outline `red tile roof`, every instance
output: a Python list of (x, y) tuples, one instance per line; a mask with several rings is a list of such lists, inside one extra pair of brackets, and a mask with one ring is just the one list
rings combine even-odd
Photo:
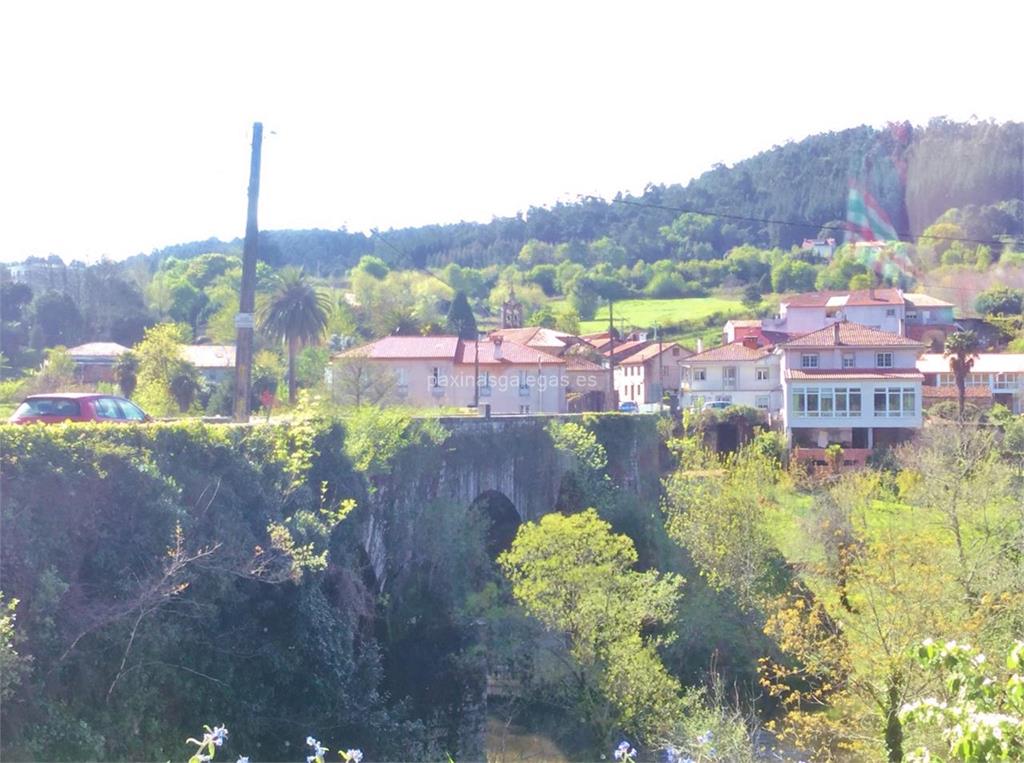
[[(921, 343), (893, 333), (878, 330), (859, 324), (845, 321), (834, 324), (787, 341), (782, 345), (785, 349), (805, 347), (832, 347), (841, 346), (864, 347), (888, 347), (892, 346), (923, 347)], [(836, 339), (836, 326), (839, 327), (838, 343)]]
[(631, 341), (616, 342), (613, 349), (610, 345), (603, 346), (600, 351), (606, 356), (613, 353), (617, 361), (629, 356), (636, 352), (638, 352), (652, 343), (648, 340), (629, 340)]
[(399, 360), (436, 359), (452, 360), (455, 364), (470, 365), (477, 363), (484, 365), (535, 365), (539, 362), (544, 365), (563, 365), (565, 361), (541, 350), (507, 339), (501, 342), (501, 359), (495, 358), (495, 343), (490, 340), (479, 342), (479, 357), (476, 356), (476, 342), (462, 340), (454, 336), (392, 336), (379, 339), (372, 343), (342, 353), (342, 357)]
[[(949, 399), (957, 399), (958, 393), (956, 386), (930, 386), (926, 385), (922, 387), (922, 393), (924, 398)], [(988, 399), (993, 397), (992, 391), (987, 387), (965, 387), (965, 398)]]
[(687, 358), (693, 355), (693, 351), (674, 342), (662, 344), (660, 352), (658, 343), (654, 343), (630, 355), (620, 363), (624, 364), (641, 364), (647, 361), (655, 358), (660, 354), (668, 352), (674, 348), (679, 350), (678, 358), (682, 359)]
[(755, 348), (746, 347), (741, 341), (738, 341), (717, 347), (692, 355), (686, 359), (687, 363), (694, 362), (746, 361), (753, 361), (763, 359), (771, 354), (770, 349), (762, 346)]
[(847, 290), (811, 292), (793, 295), (784, 298), (780, 301), (790, 307), (823, 307), (832, 299), (836, 298), (847, 297), (842, 306), (899, 305), (904, 303), (902, 292), (896, 288), (877, 288), (851, 291)]
[(786, 376), (787, 380), (857, 380), (888, 379), (923, 380), (923, 375), (915, 369), (786, 369)]
[[(495, 357), (496, 343), (488, 340), (477, 343), (472, 341), (462, 341), (455, 357), (455, 364), (472, 365), (478, 362), (482, 365), (498, 365), (502, 364), (513, 365), (536, 365), (540, 363), (544, 365), (564, 365), (565, 361), (542, 350), (524, 345), (505, 338), (501, 343), (501, 359)], [(479, 343), (479, 359), (476, 355), (476, 347)]]
[(366, 345), (343, 352), (342, 357), (363, 357), (375, 359), (454, 359), (459, 341), (457, 336), (388, 336)]
[(125, 352), (129, 351), (129, 348), (117, 343), (111, 342), (91, 342), (70, 348), (68, 352), (73, 358), (78, 357), (108, 357), (112, 359), (116, 358)]
[(605, 371), (609, 370), (600, 365), (589, 360), (579, 355), (572, 354), (568, 354), (562, 357), (566, 364), (567, 370), (582, 371)]

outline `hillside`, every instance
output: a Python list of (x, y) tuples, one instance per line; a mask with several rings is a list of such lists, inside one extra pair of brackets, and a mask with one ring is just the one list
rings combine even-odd
[[(922, 128), (895, 122), (883, 129), (862, 126), (778, 146), (729, 167), (720, 164), (685, 185), (650, 186), (639, 196), (622, 195), (613, 200), (583, 199), (576, 203), (532, 208), (518, 217), (496, 218), (486, 224), (469, 222), (390, 230), (374, 237), (346, 231), (304, 230), (267, 231), (262, 234), (262, 257), (272, 265), (297, 264), (324, 275), (350, 269), (363, 254), (374, 254), (393, 266), (441, 266), (451, 263), (475, 267), (509, 263), (530, 238), (549, 243), (586, 242), (607, 237), (627, 250), (629, 259), (650, 262), (679, 255), (658, 231), (684, 211), (724, 214), (703, 236), (714, 258), (738, 243), (787, 249), (827, 224), (840, 224), (846, 217), (850, 183), (870, 191), (900, 233), (919, 233), (949, 208), (1024, 198), (1024, 123), (962, 123), (937, 118)], [(147, 256), (152, 260), (211, 252), (239, 252), (242, 242), (213, 240), (166, 247)]]

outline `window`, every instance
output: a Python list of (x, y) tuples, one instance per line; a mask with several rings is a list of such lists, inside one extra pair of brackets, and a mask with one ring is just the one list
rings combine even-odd
[(130, 401), (120, 399), (119, 404), (123, 413), (125, 418), (132, 421), (146, 421), (146, 415), (140, 408)]
[(706, 369), (702, 368), (698, 368), (693, 370), (693, 377), (694, 381), (706, 381)]
[(435, 388), (440, 387), (440, 371), (439, 367), (433, 367), (431, 374), (431, 386)]
[(767, 381), (769, 378), (769, 368), (755, 368), (755, 376), (756, 380), (761, 381)]
[(529, 396), (530, 390), (528, 379), (530, 377), (526, 371), (520, 371), (518, 374), (518, 388), (520, 396)]
[(855, 353), (849, 352), (844, 352), (842, 355), (842, 368), (856, 368), (856, 358)]
[(736, 371), (736, 367), (723, 367), (723, 385), (727, 388), (735, 388), (737, 376)]
[(859, 417), (861, 413), (861, 390), (857, 388), (796, 388), (793, 393), (792, 406), (793, 415), (797, 417)]
[(912, 416), (916, 414), (916, 395), (914, 387), (892, 387), (888, 388), (876, 388), (874, 392), (874, 416), (879, 417), (889, 417)]
[(491, 378), (488, 371), (483, 371), (478, 378), (479, 392), (479, 396), (491, 396), (492, 390)]
[(672, 349), (672, 353), (673, 357), (678, 357), (680, 353), (679, 347), (675, 347)]
[(770, 396), (757, 396), (755, 399), (755, 407), (764, 410), (768, 410), (770, 406)]
[(520, 414), (529, 414), (530, 412), (530, 406), (528, 405), (521, 405), (520, 404), (519, 409)]
[(115, 419), (119, 419), (123, 418), (121, 410), (116, 401), (110, 398), (97, 398), (94, 403), (97, 416), (102, 418)]
[(886, 309), (886, 313), (885, 313), (887, 317), (894, 317), (896, 314), (896, 310), (893, 308), (888, 308), (890, 309)]
[(876, 353), (876, 367), (881, 368), (893, 368), (893, 354), (889, 352)]
[(816, 353), (801, 353), (801, 368), (819, 368), (819, 355)]

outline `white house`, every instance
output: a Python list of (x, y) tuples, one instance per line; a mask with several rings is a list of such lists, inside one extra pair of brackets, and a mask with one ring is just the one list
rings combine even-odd
[(757, 337), (749, 337), (742, 340), (710, 349), (690, 356), (683, 361), (684, 375), (682, 382), (682, 406), (700, 409), (707, 402), (726, 402), (754, 407), (772, 413), (780, 410), (782, 399), (779, 355), (773, 353), (771, 346), (759, 344)]
[(856, 462), (863, 459), (875, 446), (893, 444), (903, 440), (922, 425), (922, 374), (915, 365), (924, 348), (923, 344), (899, 335), (851, 322), (839, 322), (789, 341), (780, 347), (784, 402), (783, 425), (789, 443), (806, 451), (809, 458), (820, 461), (820, 450), (833, 443), (840, 444)]
[[(968, 390), (983, 388), (991, 393), (992, 402), (1004, 405), (1016, 414), (1024, 413), (1024, 354), (1016, 353), (980, 353), (975, 357), (971, 370), (966, 377), (965, 384)], [(949, 359), (938, 353), (928, 353), (921, 356), (917, 362), (917, 369), (924, 374), (926, 385), (942, 388), (955, 388), (955, 381), (950, 369)]]
[(566, 413), (566, 393), (569, 383), (565, 360), (500, 336), (477, 342), (453, 336), (390, 336), (340, 354), (332, 364), (329, 382), (335, 397), (351, 401), (396, 402), (417, 407), (466, 407), (478, 402), (481, 407), (488, 406), (493, 414)]
[(778, 318), (763, 321), (763, 329), (797, 335), (818, 330), (837, 321), (846, 321), (863, 325), (877, 330), (898, 334), (905, 334), (906, 306), (903, 294), (898, 288), (873, 288), (864, 290), (828, 291), (805, 293), (783, 298), (780, 303)]
[(666, 394), (677, 394), (681, 383), (685, 359), (693, 354), (692, 351), (674, 342), (664, 343), (653, 342), (618, 361), (614, 371), (614, 383), (619, 401), (633, 401), (641, 405), (661, 402)]

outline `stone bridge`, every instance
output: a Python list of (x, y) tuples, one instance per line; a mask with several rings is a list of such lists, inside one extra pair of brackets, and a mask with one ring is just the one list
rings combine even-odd
[(643, 415), (584, 414), (580, 415), (476, 418), (441, 418), (441, 423), (450, 433), (443, 445), (411, 449), (398, 460), (390, 475), (376, 481), (369, 499), (371, 510), (363, 541), (380, 587), (385, 585), (389, 566), (401, 563), (417, 539), (410, 536), (424, 512), (451, 511), (466, 512), (474, 504), (486, 512), (498, 537), (495, 546), (506, 545), (521, 522), (535, 520), (555, 509), (566, 476), (573, 468), (573, 457), (556, 449), (548, 430), (551, 421), (575, 421), (592, 430), (608, 454), (607, 474), (619, 488), (647, 501), (657, 499), (660, 471), (656, 417)]

